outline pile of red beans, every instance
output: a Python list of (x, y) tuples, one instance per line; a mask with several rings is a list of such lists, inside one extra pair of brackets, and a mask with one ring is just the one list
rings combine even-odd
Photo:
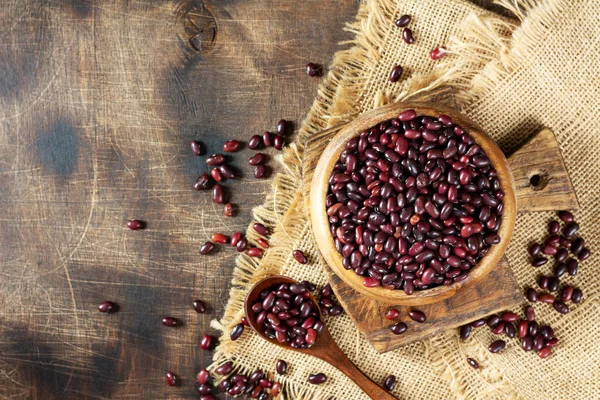
[[(578, 304), (582, 301), (583, 293), (580, 289), (568, 283), (561, 287), (561, 278), (575, 277), (578, 272), (579, 264), (590, 257), (590, 251), (586, 246), (585, 239), (577, 235), (579, 226), (571, 212), (562, 210), (558, 214), (559, 220), (551, 220), (548, 225), (548, 235), (542, 243), (532, 243), (529, 248), (530, 262), (533, 267), (538, 268), (548, 264), (549, 258), (553, 258), (555, 262), (551, 269), (551, 276), (540, 275), (537, 283), (542, 293), (531, 287), (526, 289), (525, 296), (530, 303), (543, 303), (551, 305), (555, 311), (561, 314), (566, 314), (570, 311), (568, 303)], [(460, 327), (460, 337), (464, 340), (468, 338), (473, 327), (479, 327), (487, 324), (494, 334), (499, 335), (503, 334), (510, 338), (518, 337), (521, 341), (521, 346), (524, 351), (535, 350), (540, 358), (548, 358), (552, 353), (552, 349), (558, 344), (558, 339), (554, 334), (554, 330), (550, 326), (538, 324), (533, 306), (528, 304), (525, 308), (523, 318), (512, 312), (505, 312), (499, 316), (495, 314)], [(498, 339), (490, 344), (489, 351), (494, 353), (502, 351), (506, 345), (506, 341)], [(468, 359), (469, 364), (475, 368), (476, 363), (473, 359)]]
[(475, 142), (472, 136), (446, 115), (420, 116), (413, 110), (405, 110), (397, 117), (374, 126), (348, 141), (332, 171), (325, 205), (337, 251), (342, 254), (344, 267), (363, 277), (363, 286), (403, 290), (410, 295), (415, 291), (465, 280), (469, 272), (500, 238), (498, 234), (502, 221), (504, 195), (496, 172), (484, 150)]
[(262, 332), (268, 337), (276, 340), (280, 343), (289, 345), (294, 348), (306, 348), (312, 346), (325, 326), (320, 319), (319, 309), (313, 303), (310, 292), (303, 283), (295, 284), (289, 284), (283, 283), (264, 290), (260, 294), (260, 299), (252, 305), (252, 310), (255, 316), (255, 321), (261, 328)]

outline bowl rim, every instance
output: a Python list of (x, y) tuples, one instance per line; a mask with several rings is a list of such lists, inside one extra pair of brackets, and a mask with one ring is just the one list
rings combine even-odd
[[(486, 134), (482, 129), (465, 115), (440, 104), (420, 102), (397, 102), (370, 111), (359, 116), (342, 128), (330, 141), (319, 158), (311, 184), (310, 196), (311, 224), (318, 248), (324, 259), (338, 277), (355, 290), (369, 297), (387, 303), (393, 303), (399, 305), (410, 305), (429, 304), (448, 298), (461, 288), (486, 276), (502, 258), (511, 238), (516, 219), (516, 202), (514, 181), (507, 159), (493, 139)], [(406, 295), (403, 290), (392, 290), (381, 287), (368, 288), (362, 285), (363, 277), (356, 275), (352, 269), (346, 270), (342, 264), (342, 256), (336, 250), (324, 204), (328, 189), (328, 181), (332, 170), (348, 140), (380, 122), (397, 117), (401, 111), (414, 109), (418, 115), (435, 116), (442, 114), (448, 115), (459, 125), (472, 136), (475, 141), (485, 152), (496, 170), (501, 189), (505, 194), (503, 201), (504, 207), (502, 217), (502, 224), (498, 232), (501, 239), (499, 243), (492, 246), (490, 250), (469, 273), (464, 280), (445, 286), (438, 286), (433, 288), (415, 292), (411, 295)]]

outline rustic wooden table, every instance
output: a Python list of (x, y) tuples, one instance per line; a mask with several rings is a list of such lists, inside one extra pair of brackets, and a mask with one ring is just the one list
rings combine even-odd
[[(299, 122), (314, 98), (319, 80), (307, 76), (303, 68), (308, 61), (328, 64), (340, 41), (352, 37), (341, 28), (354, 17), (359, 4), (354, 0), (174, 1), (68, 1), (7, 0), (0, 2), (0, 290), (0, 398), (62, 399), (115, 398), (195, 398), (194, 373), (211, 362), (211, 353), (198, 349), (200, 335), (213, 332), (208, 322), (222, 314), (236, 253), (228, 250), (204, 258), (198, 254), (199, 245), (215, 231), (229, 233), (247, 228), (251, 208), (260, 204), (269, 181), (255, 181), (246, 162), (248, 149), (236, 156), (233, 164), (244, 177), (228, 184), (238, 216), (226, 219), (207, 193), (191, 190), (192, 181), (207, 169), (204, 159), (192, 156), (188, 143), (196, 137), (206, 145), (208, 153), (219, 152), (225, 139), (244, 139), (273, 127), (281, 117)], [(107, 298), (120, 304), (120, 312), (108, 315), (99, 314), (96, 305)], [(124, 226), (129, 217), (148, 221), (147, 230), (132, 232)], [(181, 387), (169, 388), (163, 374), (170, 369), (184, 379)], [(190, 305), (195, 297), (207, 300), (209, 313), (197, 315)], [(160, 320), (165, 314), (181, 319), (185, 325), (176, 329), (162, 326)]]

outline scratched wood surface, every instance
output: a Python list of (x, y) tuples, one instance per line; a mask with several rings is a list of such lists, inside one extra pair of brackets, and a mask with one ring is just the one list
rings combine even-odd
[[(222, 218), (222, 208), (212, 205), (208, 194), (191, 191), (191, 182), (207, 169), (203, 159), (191, 156), (187, 143), (197, 137), (214, 153), (230, 138), (243, 139), (272, 127), (282, 116), (298, 122), (313, 101), (318, 81), (302, 71), (308, 61), (328, 64), (339, 42), (349, 38), (342, 25), (353, 18), (359, 5), (355, 0), (177, 1), (68, 1), (0, 0), (0, 313), (0, 398), (22, 399), (153, 398), (198, 398), (192, 379), (198, 370), (209, 363), (211, 355), (198, 349), (200, 335), (210, 331), (209, 320), (223, 312), (235, 254), (225, 250), (209, 257), (199, 257), (197, 248), (214, 230), (226, 233), (244, 229), (250, 221), (250, 209), (260, 203), (269, 182), (252, 180), (245, 150), (233, 162), (244, 178), (230, 184), (238, 215), (231, 219)], [(120, 312), (110, 315), (98, 314), (96, 305), (107, 298), (120, 304)], [(194, 298), (206, 298), (210, 307), (204, 318), (195, 314), (190, 305)], [(123, 225), (128, 218), (140, 218), (149, 223), (145, 231), (130, 232)], [(169, 388), (164, 383), (164, 371), (172, 370), (184, 379), (181, 387)], [(179, 318), (186, 324), (178, 329), (163, 328), (159, 319), (166, 314)]]

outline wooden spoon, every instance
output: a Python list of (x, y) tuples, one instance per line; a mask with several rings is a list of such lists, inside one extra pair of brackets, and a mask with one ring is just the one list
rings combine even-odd
[[(300, 349), (295, 349), (288, 345), (279, 342), (264, 335), (256, 321), (256, 314), (252, 309), (252, 305), (259, 300), (260, 293), (264, 290), (270, 288), (275, 285), (284, 283), (291, 284), (297, 284), (298, 282), (290, 278), (282, 276), (273, 276), (262, 280), (255, 285), (250, 291), (246, 297), (244, 306), (248, 322), (253, 329), (262, 337), (266, 340), (279, 346), (316, 357), (326, 362), (335, 367), (346, 375), (354, 382), (372, 399), (385, 400), (397, 399), (384, 389), (372, 381), (355, 366), (342, 351), (335, 342), (325, 326), (312, 347)], [(315, 308), (319, 311), (320, 320), (323, 321), (319, 306), (311, 294), (310, 300)]]

